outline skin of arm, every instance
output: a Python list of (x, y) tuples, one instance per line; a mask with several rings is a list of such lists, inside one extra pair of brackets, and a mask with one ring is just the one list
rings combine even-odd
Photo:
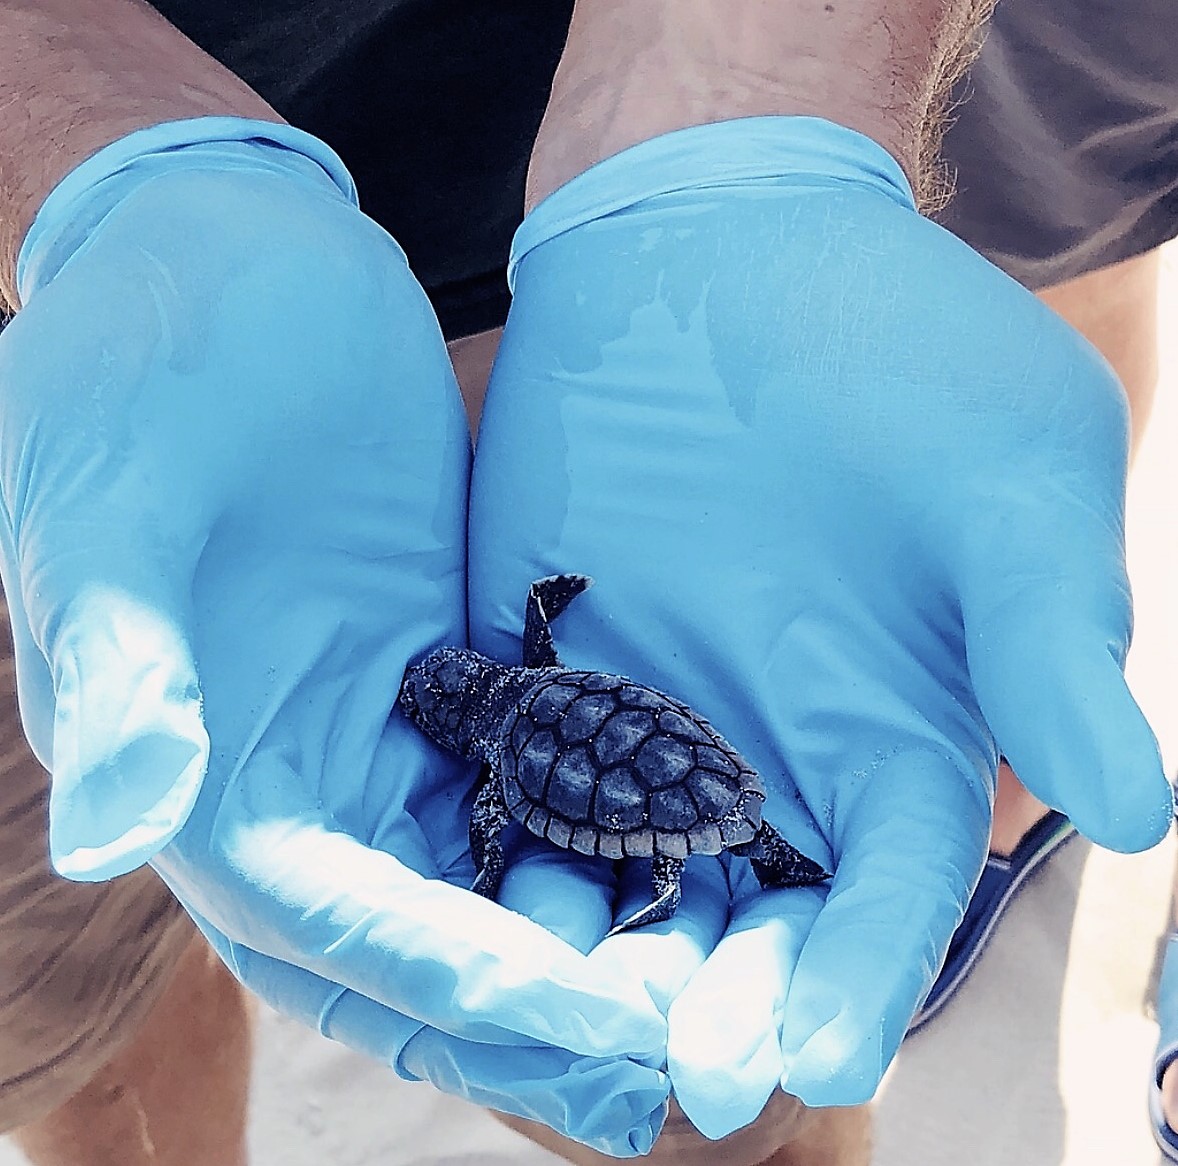
[(20, 244), (46, 196), (71, 169), (106, 145), (134, 131), (160, 122), (211, 115), (228, 115), (280, 122), (281, 118), (243, 82), (201, 50), (141, 0), (0, 0), (0, 299), (16, 306), (15, 266)]
[(743, 117), (777, 114), (819, 116), (866, 134), (888, 150), (903, 167), (922, 203), (935, 202), (941, 181), (935, 165), (942, 108), (948, 87), (972, 57), (973, 35), (992, 6), (984, 0), (658, 0), (579, 0), (532, 158), (527, 187), (527, 209), (595, 163), (649, 138), (690, 126)]

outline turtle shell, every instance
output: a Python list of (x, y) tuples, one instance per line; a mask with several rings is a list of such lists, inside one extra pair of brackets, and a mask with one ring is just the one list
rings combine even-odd
[(509, 812), (533, 833), (567, 849), (614, 858), (714, 854), (751, 840), (760, 826), (765, 791), (757, 773), (711, 726), (688, 707), (655, 690), (613, 674), (553, 669), (523, 693), (501, 726), (497, 766)]

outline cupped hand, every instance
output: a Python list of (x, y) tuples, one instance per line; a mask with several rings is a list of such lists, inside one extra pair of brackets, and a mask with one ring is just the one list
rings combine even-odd
[(24, 245), (19, 278), (24, 307), (0, 340), (0, 475), (4, 584), (12, 610), (23, 716), (32, 744), (53, 775), (49, 839), (56, 869), (75, 879), (107, 879), (150, 860), (243, 981), (279, 1008), (440, 1087), (540, 1121), (617, 1155), (643, 1151), (657, 1127), (668, 1087), (661, 1063), (666, 1025), (639, 982), (593, 964), (546, 930), (463, 889), (472, 877), (466, 830), (473, 774), (431, 748), (393, 707), (406, 662), (431, 645), (465, 641), (465, 550), (469, 439), (444, 345), (430, 307), (394, 241), (358, 211), (345, 169), (321, 143), (285, 126), (205, 118), (139, 131), (84, 163), (50, 195)]
[[(937, 971), (985, 858), (998, 751), (1042, 801), (1065, 812), (1096, 843), (1122, 851), (1149, 847), (1165, 834), (1173, 808), (1153, 737), (1122, 680), (1131, 622), (1122, 543), (1127, 430), (1125, 399), (1110, 369), (1067, 325), (970, 249), (916, 213), (903, 173), (867, 138), (818, 119), (756, 118), (686, 130), (644, 143), (596, 166), (541, 202), (515, 237), (513, 307), (494, 370), (477, 446), (471, 509), (472, 641), (499, 659), (516, 659), (524, 593), (534, 577), (580, 571), (597, 579), (553, 629), (568, 664), (625, 673), (687, 701), (747, 756), (770, 789), (764, 816), (800, 849), (835, 873), (827, 888), (761, 890), (744, 859), (688, 859), (697, 872), (674, 921), (603, 942), (592, 954), (598, 964), (641, 969), (670, 1018), (669, 1066), (677, 1099), (701, 1131), (717, 1137), (753, 1119), (778, 1085), (812, 1105), (849, 1104), (871, 1097)], [(501, 898), (561, 927), (528, 887), (534, 864), (584, 865), (533, 846)], [(578, 943), (589, 949), (623, 911), (606, 876)]]

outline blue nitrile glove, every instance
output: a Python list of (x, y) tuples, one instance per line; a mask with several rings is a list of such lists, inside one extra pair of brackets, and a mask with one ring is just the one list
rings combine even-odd
[(151, 860), (242, 980), (278, 1007), (441, 1088), (537, 1119), (615, 1154), (640, 1152), (650, 1144), (668, 1088), (665, 1075), (640, 1063), (665, 1049), (665, 1022), (637, 982), (595, 965), (545, 930), (460, 888), (472, 878), (466, 826), (473, 774), (433, 750), (399, 712), (390, 717), (406, 661), (429, 646), (465, 640), (465, 547), (469, 441), (453, 375), (433, 312), (396, 245), (359, 211), (343, 164), (320, 142), (288, 127), (226, 118), (169, 123), (128, 136), (81, 165), (49, 196), (22, 248), (18, 280), (25, 306), (0, 339), (0, 476), (4, 578), (15, 630), (22, 710), (33, 747), (53, 773), (50, 830), (53, 863), (67, 877), (103, 880)]
[[(601, 163), (550, 196), (524, 221), (513, 247), (514, 304), (493, 375), (477, 447), (471, 508), (472, 641), (505, 660), (517, 653), (523, 594), (533, 577), (583, 571), (597, 581), (557, 622), (554, 639), (568, 664), (624, 672), (687, 700), (755, 764), (770, 789), (764, 815), (805, 853), (836, 873), (829, 888), (761, 892), (745, 860), (731, 859), (731, 905), (717, 879), (686, 890), (677, 918), (647, 935), (619, 935), (593, 953), (599, 963), (647, 967), (656, 999), (670, 999), (669, 1067), (685, 1113), (712, 1137), (752, 1120), (777, 1084), (815, 1106), (870, 1098), (938, 968), (985, 857), (998, 748), (1036, 796), (1067, 813), (1094, 842), (1122, 851), (1146, 848), (1164, 836), (1173, 808), (1153, 737), (1122, 681), (1131, 620), (1122, 544), (1128, 421), (1123, 396), (1108, 366), (1053, 313), (956, 239), (918, 215), (898, 165), (870, 139), (816, 118), (761, 118), (698, 127), (649, 141)], [(607, 888), (596, 904), (599, 937), (617, 913)]]

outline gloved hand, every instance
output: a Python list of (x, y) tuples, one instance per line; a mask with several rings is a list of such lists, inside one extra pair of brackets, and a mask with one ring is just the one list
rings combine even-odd
[[(477, 447), (471, 506), (472, 642), (499, 658), (513, 659), (528, 581), (555, 572), (586, 572), (598, 584), (559, 618), (554, 638), (569, 665), (623, 672), (687, 701), (748, 757), (770, 788), (764, 816), (803, 852), (836, 873), (828, 888), (761, 891), (744, 859), (729, 859), (730, 885), (715, 878), (716, 859), (688, 859), (700, 873), (674, 919), (652, 932), (610, 938), (592, 954), (599, 963), (645, 968), (653, 995), (669, 1008), (669, 1066), (678, 1101), (702, 1132), (717, 1137), (753, 1119), (777, 1084), (812, 1105), (849, 1104), (871, 1097), (937, 971), (985, 858), (998, 749), (1032, 791), (1097, 843), (1120, 851), (1146, 848), (1164, 836), (1173, 808), (1153, 737), (1122, 681), (1131, 618), (1122, 547), (1128, 417), (1111, 370), (1067, 325), (970, 249), (917, 214), (900, 168), (870, 139), (816, 118), (758, 118), (694, 128), (643, 143), (592, 168), (543, 201), (521, 225), (513, 252), (514, 301), (488, 395)], [(531, 864), (559, 861), (534, 847), (517, 864), (516, 886), (528, 885)], [(606, 882), (596, 909), (604, 930), (622, 912)]]
[(241, 980), (275, 1005), (392, 1064), (403, 1074), (546, 1123), (615, 1154), (648, 1147), (668, 1093), (665, 1074), (638, 1062), (665, 1047), (665, 1023), (638, 983), (597, 967), (543, 929), (460, 888), (473, 877), (465, 833), (473, 775), (432, 749), (400, 713), (390, 716), (406, 661), (433, 644), (464, 642), (468, 436), (445, 348), (430, 306), (394, 242), (356, 209), (350, 177), (324, 145), (289, 127), (224, 118), (164, 124), (118, 141), (73, 171), (48, 198), (24, 244), (18, 276), (24, 307), (0, 339), (0, 477), (4, 579), (15, 631), (22, 711), (32, 745), (53, 774), (49, 837), (56, 869), (73, 879), (106, 879), (151, 860)]

